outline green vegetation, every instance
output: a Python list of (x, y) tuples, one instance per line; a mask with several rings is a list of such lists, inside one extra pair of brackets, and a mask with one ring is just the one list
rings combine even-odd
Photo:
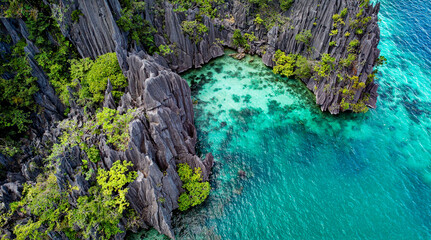
[(277, 50), (274, 56), (274, 60), (276, 64), (276, 66), (274, 66), (273, 71), (276, 75), (277, 74), (283, 75), (289, 78), (290, 77), (294, 75), (295, 59), (296, 61), (295, 56), (291, 54), (287, 55), (283, 52), (281, 50)]
[(342, 17), (338, 14), (336, 14), (332, 16), (332, 18), (334, 21), (335, 22), (339, 21), (341, 18)]
[[(117, 110), (106, 108), (98, 112), (95, 118), (89, 118), (80, 128), (75, 120), (66, 120), (61, 122), (59, 126), (63, 131), (63, 135), (59, 138), (59, 142), (52, 147), (52, 152), (50, 156), (47, 160), (52, 161), (68, 149), (78, 145), (86, 154), (89, 161), (96, 162), (100, 159), (98, 148), (94, 146), (89, 148), (86, 141), (85, 136), (89, 134), (94, 135), (104, 134), (107, 139), (107, 143), (112, 144), (117, 149), (125, 152), (129, 138), (129, 133), (128, 128), (130, 121), (134, 119), (134, 111), (129, 109), (127, 113), (121, 115)], [(83, 160), (85, 170), (88, 161), (87, 160)]]
[(369, 100), (369, 96), (370, 95), (366, 94), (356, 103), (352, 103), (348, 101), (353, 101), (355, 96), (356, 90), (365, 88), (367, 84), (363, 82), (359, 82), (359, 77), (357, 76), (347, 76), (348, 79), (352, 85), (351, 89), (349, 89), (347, 85), (344, 89), (340, 89), (340, 91), (342, 95), (342, 101), (340, 102), (340, 106), (342, 110), (349, 110), (349, 109), (356, 113), (366, 113), (369, 109), (366, 104)]
[(376, 60), (375, 66), (378, 67), (380, 67), (387, 63), (387, 59), (383, 56), (379, 56)]
[(129, 204), (125, 197), (129, 189), (124, 187), (135, 180), (137, 176), (136, 171), (129, 171), (127, 167), (133, 167), (132, 163), (125, 161), (116, 161), (108, 171), (101, 169), (98, 170), (97, 179), (97, 185), (90, 188), (89, 190), (90, 196), (82, 196), (77, 199), (77, 207), (71, 211), (68, 217), (70, 227), (77, 226), (82, 230), (82, 236), (85, 238), (89, 238), (92, 230), (93, 229), (102, 234), (101, 239), (109, 239), (114, 235), (122, 232), (117, 224), (119, 224), (124, 212), (129, 205)]
[[(112, 109), (105, 108), (96, 114), (93, 118), (89, 117), (81, 126), (75, 119), (61, 121), (58, 127), (62, 130), (62, 134), (52, 148), (52, 153), (46, 160), (45, 174), (40, 175), (35, 185), (25, 185), (22, 200), (10, 205), (10, 211), (3, 214), (0, 218), (0, 228), (7, 224), (12, 224), (10, 220), (12, 216), (26, 216), (31, 217), (29, 221), (15, 221), (14, 233), (18, 239), (43, 239), (48, 238), (47, 234), (52, 231), (63, 231), (69, 239), (95, 238), (92, 234), (97, 233), (99, 239), (109, 239), (114, 235), (121, 232), (119, 224), (123, 214), (130, 214), (127, 218), (130, 222), (136, 221), (136, 215), (125, 210), (129, 205), (125, 197), (128, 190), (126, 186), (136, 178), (137, 173), (127, 170), (132, 167), (132, 163), (116, 161), (109, 170), (93, 168), (99, 166), (100, 156), (97, 143), (92, 142), (87, 136), (96, 136), (102, 134), (106, 137), (106, 142), (121, 151), (125, 151), (129, 140), (129, 133), (128, 129), (130, 121), (134, 118), (133, 109), (122, 115), (117, 111)], [(82, 166), (78, 169), (81, 173), (92, 184), (87, 195), (81, 196), (76, 200), (76, 205), (71, 205), (68, 200), (71, 193), (80, 189), (70, 186), (64, 191), (60, 190), (54, 171), (58, 162), (58, 157), (77, 145), (85, 154), (82, 160)], [(89, 161), (97, 164), (90, 168)]]
[(275, 4), (279, 1), (279, 5), (273, 5), (274, 8), (279, 6), (282, 11), (286, 11), (289, 10), (292, 5), (294, 1), (295, 0), (281, 0), (277, 1), (269, 0), (248, 0), (250, 3), (258, 5), (259, 8), (268, 8), (268, 5), (271, 4)]
[(329, 46), (332, 46), (330, 47), (335, 46), (336, 46), (336, 42), (335, 41), (331, 41), (329, 44)]
[(187, 34), (192, 41), (193, 42), (196, 44), (200, 42), (202, 40), (203, 34), (205, 34), (208, 30), (208, 29), (204, 24), (200, 23), (196, 20), (192, 21), (183, 21), (181, 24), (182, 31)]
[(97, 113), (96, 118), (96, 125), (102, 125), (102, 133), (107, 136), (107, 143), (113, 144), (118, 150), (125, 151), (129, 140), (129, 134), (128, 127), (129, 123), (134, 117), (134, 110), (128, 110), (127, 114), (120, 115), (118, 111), (113, 109), (105, 108), (104, 107), (103, 111)]
[(9, 79), (0, 78), (0, 105), (0, 132), (2, 136), (13, 136), (27, 130), (27, 125), (32, 122), (29, 118), (31, 112), (36, 110), (36, 106), (33, 99), (33, 94), (38, 91), (37, 82), (36, 84), (37, 79), (30, 74), (32, 70), (28, 62), (28, 58), (24, 52), (24, 48), (26, 45), (25, 41), (20, 41), (15, 46), (10, 57), (4, 61), (0, 69), (0, 74), (2, 75), (9, 72), (14, 74), (13, 78)]
[(267, 30), (269, 30), (273, 27), (277, 25), (282, 26), (289, 22), (290, 19), (282, 15), (278, 10), (286, 11), (290, 8), (293, 3), (293, 0), (280, 0), (276, 1), (270, 0), (248, 0), (248, 2), (252, 4), (252, 10), (256, 12), (255, 24), (260, 24), (264, 25)]
[(347, 102), (345, 102), (345, 98), (342, 98), (342, 101), (340, 103), (340, 107), (344, 110), (350, 109), (349, 108), (350, 104)]
[(273, 73), (283, 75), (289, 78), (293, 76), (300, 79), (306, 79), (311, 77), (311, 66), (308, 60), (304, 57), (300, 55), (296, 54), (290, 54), (286, 55), (285, 53), (278, 49), (275, 54), (273, 59), (276, 64), (273, 69)]
[(357, 55), (355, 54), (349, 54), (347, 58), (340, 59), (339, 64), (340, 66), (345, 67), (350, 67), (356, 59)]
[(367, 82), (367, 84), (372, 82), (375, 81), (376, 76), (378, 72), (379, 67), (387, 63), (387, 59), (383, 56), (379, 56), (375, 61), (375, 67), (372, 73), (368, 75)]
[(360, 45), (360, 41), (357, 39), (353, 40), (349, 43), (349, 44), (347, 48), (347, 50), (349, 53), (353, 53), (357, 52), (359, 45)]
[(234, 32), (232, 40), (235, 47), (241, 47), (245, 48), (246, 51), (249, 51), (252, 43), (258, 40), (253, 31), (251, 34), (247, 33), (246, 33), (243, 35), (242, 35), (240, 30), (238, 29), (237, 28)]
[(363, 34), (364, 30), (367, 26), (370, 21), (371, 21), (371, 17), (370, 16), (366, 17), (362, 16), (364, 15), (364, 7), (368, 6), (369, 4), (369, 0), (365, 0), (363, 1), (361, 0), (360, 8), (358, 13), (356, 14), (354, 19), (350, 19), (350, 26), (355, 33), (359, 35)]
[(255, 17), (254, 23), (258, 25), (260, 25), (265, 21), (261, 18), (260, 14), (256, 14), (256, 19)]
[(71, 17), (72, 21), (76, 23), (77, 22), (79, 21), (79, 17), (83, 15), (82, 11), (78, 9), (76, 10), (74, 10), (71, 15)]
[(280, 7), (282, 11), (287, 11), (292, 6), (293, 2), (293, 0), (280, 0)]
[(66, 105), (68, 105), (69, 93), (67, 87), (71, 84), (69, 68), (70, 64), (69, 58), (70, 50), (70, 44), (61, 36), (59, 37), (60, 43), (58, 49), (54, 49), (52, 50), (46, 49), (36, 56), (37, 61), (47, 75), (51, 84), (55, 89), (61, 101)]
[(233, 34), (232, 40), (235, 47), (239, 47), (244, 46), (247, 42), (247, 41), (243, 36), (240, 30), (238, 29), (236, 29)]
[(68, 220), (66, 216), (70, 205), (67, 198), (67, 192), (61, 192), (57, 184), (55, 175), (51, 172), (46, 176), (39, 176), (37, 182), (34, 186), (26, 184), (24, 185), (23, 196), (21, 200), (10, 205), (11, 211), (10, 216), (15, 212), (34, 216), (27, 223), (18, 223), (14, 228), (14, 233), (19, 240), (32, 239), (39, 239), (48, 238), (48, 233), (52, 231), (63, 231), (68, 235), (73, 231), (64, 223)]
[(248, 52), (249, 51), (252, 43), (258, 40), (258, 38), (256, 37), (254, 32), (250, 33), (252, 34), (246, 33), (244, 35), (245, 40), (246, 38), (247, 43), (245, 44), (245, 48)]
[(195, 168), (193, 171), (188, 164), (184, 163), (185, 164), (179, 164), (177, 171), (180, 178), (183, 183), (183, 187), (186, 191), (179, 196), (178, 202), (180, 211), (184, 211), (192, 207), (202, 203), (208, 196), (210, 192), (210, 186), (209, 182), (202, 182), (202, 170), (199, 168)]
[[(12, 47), (12, 54), (1, 54), (1, 59), (0, 75), (4, 76), (0, 80), (0, 89), (2, 93), (0, 97), (0, 133), (3, 138), (18, 139), (19, 135), (26, 131), (28, 126), (31, 122), (30, 118), (30, 114), (36, 112), (37, 108), (32, 96), (39, 90), (36, 83), (37, 79), (32, 76), (32, 69), (24, 50), (27, 44), (22, 40)], [(69, 43), (65, 40), (51, 14), (49, 6), (37, 1), (29, 1), (15, 0), (13, 1), (3, 1), (3, 9), (2, 16), (10, 18), (21, 18), (26, 24), (28, 32), (28, 39), (34, 42), (41, 52), (35, 56), (37, 62), (47, 74), (50, 81), (57, 91), (56, 83), (60, 81), (67, 75), (68, 64), (67, 59), (76, 56), (71, 49)], [(11, 38), (5, 38), (6, 42), (11, 42)], [(51, 44), (54, 40), (57, 44)]]
[(157, 51), (157, 48), (154, 41), (154, 34), (156, 31), (150, 24), (150, 23), (141, 16), (141, 13), (145, 12), (145, 2), (140, 2), (136, 0), (129, 0), (127, 1), (123, 1), (123, 8), (121, 11), (121, 17), (117, 21), (118, 26), (124, 31), (129, 33), (128, 37), (130, 42), (134, 41), (138, 44), (141, 44), (148, 53), (152, 54)]
[(353, 83), (352, 88), (355, 89), (360, 89), (365, 87), (365, 83), (363, 82), (359, 82), (359, 77), (357, 76), (353, 76), (351, 77), (350, 78), (350, 79)]
[(196, 44), (203, 40), (203, 35), (208, 32), (208, 28), (204, 25), (202, 21), (204, 15), (213, 18), (218, 17), (217, 10), (217, 6), (224, 3), (224, 0), (171, 0), (171, 3), (175, 5), (174, 12), (184, 12), (191, 8), (199, 8), (199, 12), (196, 17), (194, 21), (183, 21), (181, 24), (182, 31), (189, 36), (190, 40)]
[(312, 40), (312, 35), (311, 30), (305, 30), (299, 33), (295, 36), (295, 40), (303, 43), (308, 46), (310, 43), (311, 38)]
[(358, 35), (362, 35), (363, 33), (363, 29), (358, 29), (354, 32)]
[(171, 49), (169, 45), (159, 45), (159, 51), (160, 55), (165, 56), (166, 56), (173, 53), (173, 50)]
[[(13, 157), (15, 155), (22, 152), (17, 143), (18, 142), (13, 141), (10, 137), (6, 136), (6, 138), (0, 138), (0, 153), (4, 154), (4, 155)], [(1, 172), (1, 166), (0, 168), (0, 174)]]
[(218, 17), (217, 12), (217, 6), (224, 3), (224, 0), (171, 0), (171, 4), (172, 3), (177, 5), (177, 8), (173, 10), (176, 11), (186, 11), (191, 8), (196, 7), (200, 8), (199, 9), (199, 16), (197, 17), (202, 17), (202, 15), (205, 15), (212, 18), (217, 17)]
[(341, 11), (340, 15), (342, 19), (343, 18), (347, 15), (348, 11), (348, 10), (349, 9), (345, 8)]
[(109, 239), (115, 234), (122, 232), (118, 225), (126, 208), (129, 204), (125, 197), (128, 190), (125, 186), (133, 181), (137, 177), (137, 173), (127, 169), (133, 165), (128, 162), (116, 161), (109, 170), (99, 169), (97, 175), (97, 185), (91, 187), (89, 191), (89, 195), (81, 196), (77, 199), (77, 203), (76, 207), (72, 206), (68, 201), (68, 194), (74, 191), (79, 191), (78, 187), (71, 187), (66, 191), (62, 192), (58, 186), (56, 177), (52, 172), (44, 176), (39, 176), (35, 185), (24, 185), (23, 198), (19, 201), (11, 204), (11, 211), (2, 217), (10, 217), (13, 213), (19, 213), (33, 217), (28, 222), (18, 222), (13, 229), (18, 239), (43, 239), (48, 238), (48, 233), (52, 231), (62, 231), (71, 239), (76, 239), (89, 238), (93, 229), (100, 235), (100, 239)]
[(296, 69), (294, 73), (295, 76), (300, 79), (307, 79), (311, 77), (311, 74), (312, 70), (311, 65), (307, 58), (303, 57), (305, 56), (297, 55), (296, 64)]
[(248, 0), (249, 2), (253, 4), (257, 4), (260, 8), (267, 8), (269, 3), (273, 1), (271, 0)]
[(358, 103), (354, 104), (351, 104), (353, 112), (358, 113), (365, 113), (370, 109), (366, 106), (366, 102), (368, 102), (368, 98), (365, 98), (360, 100), (359, 99)]
[(329, 35), (329, 36), (333, 36), (338, 34), (338, 29), (334, 29), (336, 30), (331, 30), (330, 34)]
[(314, 66), (314, 71), (317, 72), (318, 76), (322, 77), (326, 77), (330, 75), (328, 74), (333, 70), (334, 66), (335, 58), (332, 57), (328, 54), (323, 54), (322, 57), (321, 61), (318, 62), (317, 65)]
[[(81, 88), (78, 93), (79, 101), (82, 105), (93, 104), (97, 105), (103, 101), (108, 79), (108, 77), (113, 87), (112, 93), (115, 99), (119, 99), (123, 95), (123, 90), (127, 85), (127, 80), (124, 76), (121, 70), (115, 53), (109, 53), (100, 56), (94, 61), (88, 58), (76, 60), (71, 60), (71, 65), (70, 69), (71, 79), (79, 81)], [(63, 93), (66, 98), (67, 94), (67, 86), (65, 86)], [(77, 82), (73, 82), (68, 85), (75, 88)]]

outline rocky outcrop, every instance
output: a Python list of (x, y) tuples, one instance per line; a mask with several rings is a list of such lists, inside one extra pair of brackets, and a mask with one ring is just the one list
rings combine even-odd
[[(199, 9), (190, 9), (186, 12), (175, 12), (171, 4), (165, 3), (163, 7), (165, 13), (163, 17), (155, 15), (152, 21), (158, 28), (156, 39), (157, 44), (170, 44), (175, 46), (175, 54), (171, 54), (165, 57), (170, 68), (178, 72), (182, 72), (193, 67), (197, 68), (211, 59), (222, 54), (221, 47), (226, 46), (233, 48), (238, 48), (231, 42), (234, 29), (240, 29), (242, 33), (254, 33), (260, 40), (251, 44), (249, 53), (262, 55), (264, 63), (269, 67), (274, 67), (273, 56), (278, 48), (286, 53), (300, 54), (305, 56), (315, 63), (320, 60), (322, 55), (327, 53), (336, 59), (335, 65), (348, 56), (348, 45), (353, 40), (359, 40), (359, 53), (352, 67), (343, 68), (322, 79), (311, 78), (302, 80), (306, 85), (316, 96), (316, 103), (320, 105), (322, 111), (328, 111), (333, 114), (337, 114), (342, 111), (351, 110), (353, 105), (361, 102), (372, 108), (375, 108), (378, 85), (367, 78), (372, 72), (377, 58), (380, 52), (377, 48), (380, 38), (379, 29), (377, 23), (378, 18), (379, 4), (372, 6), (361, 6), (360, 1), (326, 0), (321, 2), (311, 1), (295, 1), (289, 10), (280, 14), (286, 21), (280, 25), (276, 25), (268, 31), (263, 25), (254, 23), (254, 15), (250, 13), (256, 12), (255, 6), (247, 2), (235, 0), (226, 1), (218, 10), (220, 18), (209, 19), (205, 15), (202, 21), (208, 28), (208, 32), (202, 35), (202, 41), (194, 44), (181, 29), (181, 22), (194, 20), (198, 14)], [(367, 86), (360, 89), (353, 87), (355, 81), (337, 81), (338, 75), (345, 76), (360, 76), (356, 84), (363, 83)], [(297, 41), (294, 37), (305, 30), (310, 30), (312, 35), (308, 44)], [(341, 13), (342, 9), (347, 9), (346, 15), (342, 17), (343, 23), (339, 22), (335, 28), (333, 16)], [(357, 19), (361, 21), (366, 19), (366, 23), (361, 23), (362, 33), (357, 33), (351, 23)], [(341, 95), (343, 88), (354, 92), (348, 96)], [(350, 108), (339, 106), (343, 99), (350, 104)], [(336, 35), (330, 32), (337, 29)]]
[[(360, 41), (358, 56), (354, 68), (346, 68), (319, 81), (312, 79), (305, 79), (303, 80), (309, 89), (313, 91), (316, 96), (316, 103), (321, 106), (322, 111), (328, 111), (334, 114), (338, 114), (340, 110), (339, 104), (342, 99), (340, 95), (340, 89), (347, 88), (355, 90), (353, 101), (350, 103), (357, 103), (361, 97), (367, 94), (369, 95), (368, 107), (376, 108), (377, 91), (378, 85), (373, 82), (367, 84), (367, 79), (372, 72), (376, 60), (379, 56), (380, 52), (377, 48), (380, 38), (380, 31), (377, 23), (378, 19), (379, 3), (374, 6), (366, 6), (362, 8), (358, 1), (345, 1), (341, 0), (331, 1), (327, 0), (322, 2), (310, 1), (296, 1), (287, 15), (292, 21), (282, 28), (278, 37), (275, 32), (278, 30), (272, 29), (268, 34), (269, 51), (264, 55), (264, 62), (269, 66), (275, 65), (271, 60), (271, 56), (274, 52), (274, 50), (279, 49), (287, 53), (298, 53), (307, 55), (312, 59), (319, 60), (321, 55), (327, 53), (336, 58), (336, 65), (343, 58), (347, 58), (348, 54), (348, 47), (350, 42), (356, 39)], [(366, 83), (366, 88), (360, 89), (352, 89), (353, 82), (348, 85), (342, 81), (337, 81), (337, 74), (345, 76), (359, 76), (359, 83)], [(363, 34), (357, 34), (351, 25), (353, 20), (358, 18), (363, 19), (370, 18), (363, 29)], [(313, 36), (310, 40), (309, 47), (305, 44), (295, 40), (295, 36), (305, 30), (311, 30)], [(343, 9), (348, 9), (347, 15), (343, 19), (345, 24), (338, 23), (336, 28), (333, 27), (334, 22), (333, 15), (340, 14)], [(330, 34), (333, 29), (338, 29), (336, 34)], [(336, 44), (334, 47), (329, 45), (333, 40)], [(361, 11), (362, 15), (358, 16), (354, 16)], [(312, 51), (307, 54), (307, 47)]]
[[(118, 44), (126, 49), (126, 41), (115, 21), (120, 15), (121, 7), (118, 0), (57, 0), (52, 2), (56, 3), (49, 3), (54, 17), (57, 21), (64, 36), (68, 38), (83, 58), (89, 57), (94, 59), (99, 56), (110, 52), (114, 52)], [(78, 19), (72, 19), (72, 12), (78, 16)]]
[(175, 238), (171, 227), (171, 219), (172, 211), (178, 207), (177, 200), (181, 191), (181, 182), (176, 171), (177, 163), (187, 163), (192, 167), (198, 167), (202, 169), (203, 178), (208, 180), (212, 165), (212, 156), (208, 154), (204, 162), (196, 156), (195, 147), (197, 135), (193, 122), (193, 108), (190, 89), (185, 80), (169, 69), (156, 62), (157, 60), (142, 53), (128, 55), (126, 60), (128, 68), (125, 72), (129, 82), (129, 92), (123, 96), (120, 109), (138, 108), (140, 118), (130, 124), (131, 141), (128, 149), (125, 153), (127, 159), (133, 162), (137, 168), (139, 175), (137, 180), (131, 184), (128, 197), (132, 207), (142, 216), (146, 224), (153, 227), (169, 237)]
[[(158, 39), (163, 42), (159, 43), (162, 44), (171, 43), (175, 45), (175, 54), (171, 54), (168, 59), (170, 68), (178, 72), (183, 72), (191, 68), (198, 68), (212, 59), (224, 55), (223, 45), (217, 44), (216, 38), (221, 38), (217, 32), (215, 25), (208, 17), (204, 16), (203, 23), (207, 26), (208, 30), (202, 37), (203, 40), (197, 43), (193, 42), (182, 30), (181, 25), (182, 21), (193, 21), (198, 11), (190, 9), (186, 14), (178, 12), (179, 13), (173, 12), (173, 7), (170, 3), (166, 2), (164, 7), (165, 11), (164, 19), (166, 28), (166, 33), (169, 39), (165, 39), (161, 36), (155, 39)], [(154, 21), (160, 21), (158, 18)]]
[[(213, 163), (213, 157), (208, 153), (204, 161), (197, 156), (195, 150), (197, 135), (193, 122), (193, 105), (191, 99), (191, 92), (185, 80), (168, 68), (163, 58), (153, 58), (142, 52), (138, 53), (124, 53), (125, 73), (129, 82), (127, 93), (123, 96), (117, 109), (122, 113), (131, 108), (136, 110), (136, 117), (129, 125), (130, 140), (126, 151), (118, 151), (106, 142), (105, 136), (89, 136), (88, 144), (98, 144), (102, 159), (102, 166), (87, 161), (90, 169), (96, 171), (98, 167), (110, 168), (116, 160), (126, 160), (132, 162), (138, 174), (138, 178), (128, 186), (129, 190), (127, 197), (131, 207), (136, 210), (141, 221), (141, 227), (151, 226), (171, 238), (175, 238), (171, 225), (172, 211), (178, 207), (178, 197), (183, 190), (181, 181), (176, 170), (179, 163), (187, 163), (193, 168), (198, 167), (202, 169), (203, 180), (208, 180)], [(71, 193), (69, 202), (75, 202), (78, 197), (87, 194), (90, 184), (81, 174), (79, 170), (82, 165), (82, 159), (87, 159), (85, 153), (76, 146), (60, 156), (56, 174), (60, 188), (64, 190), (68, 185), (77, 186), (80, 191)], [(70, 104), (78, 109), (72, 109), (69, 118), (76, 120), (78, 125), (86, 121), (84, 114), (74, 103)], [(108, 99), (112, 98), (110, 81), (105, 94), (105, 107), (115, 108), (115, 103)]]

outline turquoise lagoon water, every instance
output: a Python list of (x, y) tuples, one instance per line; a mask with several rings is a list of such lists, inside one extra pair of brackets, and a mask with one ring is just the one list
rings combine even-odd
[(249, 56), (241, 62), (225, 56), (211, 62), (200, 69), (191, 71), (183, 75), (192, 88), (192, 97), (198, 102), (195, 106), (195, 122), (198, 132), (198, 150), (202, 155), (212, 151), (216, 160), (211, 182), (213, 190), (204, 204), (185, 213), (175, 213), (175, 231), (179, 239), (431, 239), (431, 7), (429, 0), (383, 1), (380, 15), (382, 39), (379, 48), (389, 61), (380, 71), (378, 82), (380, 86), (377, 109), (364, 114), (343, 114), (337, 117), (320, 111), (312, 95), (300, 81), (276, 77), (258, 58)]
[(213, 190), (205, 204), (185, 214), (177, 214), (175, 224), (177, 236), (182, 239), (431, 239), (431, 7), (429, 0), (411, 1), (395, 1), (383, 0), (380, 14), (382, 39), (379, 48), (390, 61), (380, 71), (378, 82), (380, 86), (377, 109), (364, 114), (346, 114), (335, 116), (320, 112), (312, 94), (300, 82), (277, 77), (256, 58), (251, 57), (238, 61), (226, 56), (212, 61), (201, 69), (191, 71), (182, 76), (191, 84), (193, 98), (198, 102), (195, 106), (195, 121), (198, 132), (198, 149), (202, 155), (211, 151), (217, 160), (211, 182)]

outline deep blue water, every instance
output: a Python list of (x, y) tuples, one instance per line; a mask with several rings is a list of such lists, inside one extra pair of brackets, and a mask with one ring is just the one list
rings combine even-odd
[(210, 151), (214, 154), (216, 161), (211, 183), (213, 189), (208, 200), (201, 206), (175, 216), (176, 233), (180, 239), (431, 239), (431, 16), (431, 0), (399, 1), (381, 0), (381, 42), (379, 47), (389, 63), (380, 69), (377, 109), (364, 114), (344, 114), (336, 116), (320, 112), (312, 94), (298, 81), (284, 79), (276, 76), (255, 57), (253, 62), (249, 63), (251, 56), (240, 62), (227, 56), (214, 60), (201, 69), (190, 71), (183, 76), (191, 85), (193, 98), (198, 102), (195, 107), (195, 121), (198, 132), (198, 149), (202, 155)]

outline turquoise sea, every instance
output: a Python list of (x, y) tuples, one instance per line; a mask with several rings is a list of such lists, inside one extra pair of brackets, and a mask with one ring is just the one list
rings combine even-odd
[(240, 62), (226, 55), (209, 63), (201, 69), (189, 71), (182, 76), (190, 83), (195, 104), (195, 122), (198, 132), (198, 150), (201, 155), (212, 151), (216, 160), (211, 182), (213, 191), (204, 204), (186, 213), (175, 213), (175, 230), (179, 239), (425, 239), (431, 239), (431, 4), (429, 0), (403, 1), (381, 0), (381, 42), (379, 47), (389, 63), (379, 70), (379, 97), (376, 109), (364, 114), (344, 114), (336, 116), (321, 112), (315, 102), (314, 97), (301, 82), (278, 77), (262, 64), (259, 58), (249, 56)]

